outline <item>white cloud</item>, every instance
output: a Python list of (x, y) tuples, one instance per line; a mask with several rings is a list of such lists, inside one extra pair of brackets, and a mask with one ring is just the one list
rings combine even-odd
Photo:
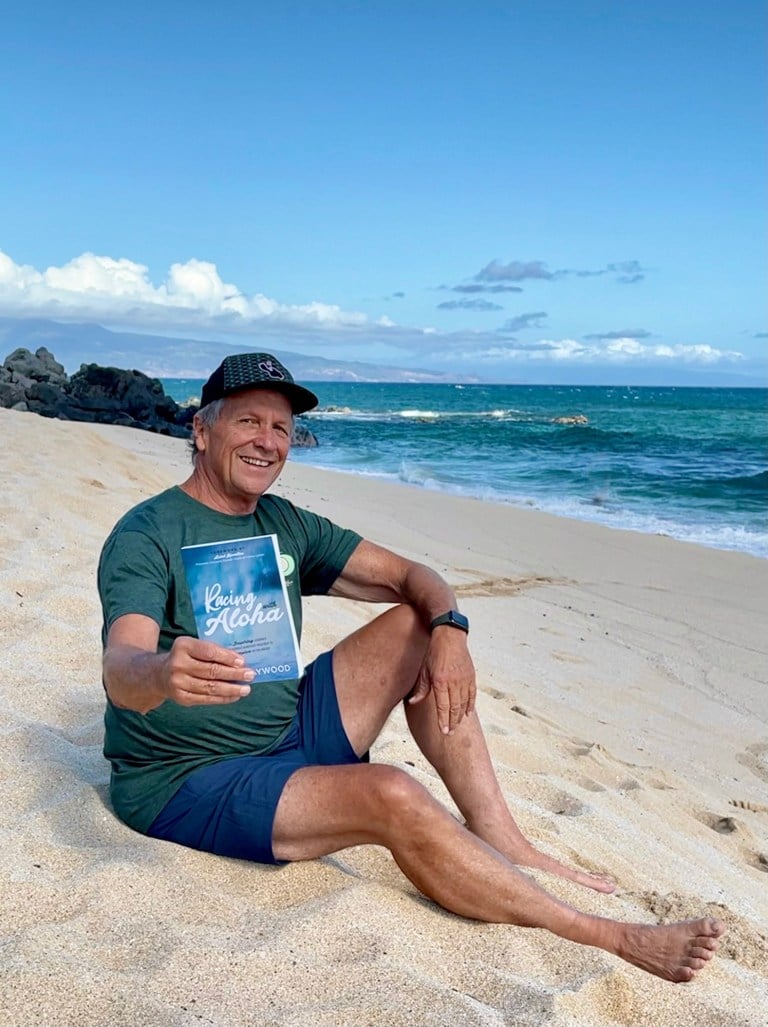
[(618, 357), (625, 356), (643, 356), (647, 349), (653, 349), (653, 347), (646, 347), (636, 339), (632, 338), (620, 338), (622, 339), (611, 340), (605, 348), (606, 354)]
[(447, 358), (460, 362), (473, 360), (496, 364), (506, 363), (514, 364), (547, 361), (557, 363), (628, 365), (636, 366), (665, 364), (673, 361), (688, 364), (711, 364), (736, 362), (745, 358), (742, 353), (730, 350), (720, 350), (708, 345), (684, 345), (646, 344), (631, 338), (586, 343), (569, 338), (557, 340), (540, 340), (534, 343), (479, 346), (470, 350), (464, 347), (443, 354)]
[(237, 287), (222, 280), (215, 264), (195, 259), (172, 265), (164, 282), (156, 285), (150, 280), (148, 267), (130, 260), (84, 253), (60, 267), (52, 266), (41, 272), (31, 266), (18, 264), (0, 250), (0, 309), (6, 315), (55, 317), (61, 319), (98, 319), (137, 327), (208, 328), (226, 327), (229, 331), (248, 330), (261, 323), (308, 328), (355, 328), (369, 323), (365, 314), (341, 310), (340, 306), (314, 302), (302, 305), (284, 305), (261, 294), (245, 295)]
[(152, 289), (147, 277), (147, 268), (126, 259), (116, 259), (85, 253), (62, 267), (51, 267), (33, 280), (39, 291), (46, 289), (56, 294), (89, 294), (94, 296), (105, 295), (116, 298), (125, 297), (135, 298), (151, 295)]
[(682, 360), (688, 363), (696, 363), (711, 364), (718, 363), (724, 360), (735, 361), (744, 359), (744, 355), (738, 351), (722, 350), (706, 345), (693, 345), (689, 346), (677, 345), (673, 346), (659, 345), (653, 348), (657, 356), (668, 359)]
[(637, 357), (646, 362), (660, 362), (672, 360), (698, 364), (713, 364), (721, 362), (741, 361), (745, 357), (740, 352), (731, 350), (721, 350), (706, 344), (686, 345), (644, 344), (635, 339), (626, 338), (611, 341), (606, 348), (606, 356), (610, 358)]
[(516, 372), (524, 365), (663, 367), (728, 365), (745, 359), (741, 353), (704, 344), (690, 345), (645, 342), (629, 335), (623, 338), (543, 339), (533, 342), (502, 339), (499, 332), (471, 330), (445, 332), (431, 326), (402, 326), (385, 316), (372, 317), (319, 301), (290, 305), (258, 293), (250, 295), (222, 279), (214, 263), (193, 258), (183, 263), (173, 263), (161, 284), (152, 283), (147, 266), (131, 260), (85, 253), (60, 266), (41, 270), (17, 263), (0, 250), (0, 314), (22, 317), (47, 317), (61, 321), (95, 321), (110, 327), (159, 333), (231, 338), (243, 335), (258, 336), (265, 342), (285, 343), (294, 334), (304, 351), (320, 350), (325, 355), (356, 346), (356, 358), (403, 361), (412, 366), (426, 366), (438, 358), (440, 367), (449, 362), (458, 370), (485, 367), (495, 373)]

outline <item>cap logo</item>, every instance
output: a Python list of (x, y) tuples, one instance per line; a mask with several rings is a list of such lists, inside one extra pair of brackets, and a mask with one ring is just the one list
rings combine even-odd
[(258, 367), (266, 376), (272, 380), (276, 380), (280, 381), (285, 380), (285, 375), (281, 368), (275, 365), (275, 363), (270, 359), (264, 359), (259, 362)]

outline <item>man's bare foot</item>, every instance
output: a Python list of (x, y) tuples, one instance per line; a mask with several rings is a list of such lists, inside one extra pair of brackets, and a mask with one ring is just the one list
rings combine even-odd
[(689, 982), (710, 961), (720, 944), (720, 939), (726, 929), (722, 922), (712, 918), (703, 918), (698, 920), (681, 922), (665, 925), (617, 924), (618, 942), (610, 950), (632, 964), (657, 976), (674, 983)]

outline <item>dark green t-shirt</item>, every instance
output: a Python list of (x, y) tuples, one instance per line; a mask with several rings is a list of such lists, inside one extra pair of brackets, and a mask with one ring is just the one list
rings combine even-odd
[[(181, 555), (181, 547), (265, 534), (276, 534), (298, 638), (301, 634), (301, 594), (326, 594), (360, 541), (359, 535), (269, 493), (260, 499), (254, 515), (234, 516), (214, 511), (174, 487), (130, 510), (117, 524), (103, 546), (97, 581), (104, 615), (103, 642), (112, 623), (123, 614), (144, 614), (160, 625), (159, 651), (168, 651), (178, 636), (198, 636)], [(120, 709), (107, 698), (104, 755), (112, 762), (111, 797), (115, 811), (127, 824), (144, 833), (186, 778), (195, 769), (229, 756), (266, 753), (280, 741), (296, 712), (299, 681), (252, 682), (250, 695), (230, 705), (185, 707), (168, 700), (146, 714)]]

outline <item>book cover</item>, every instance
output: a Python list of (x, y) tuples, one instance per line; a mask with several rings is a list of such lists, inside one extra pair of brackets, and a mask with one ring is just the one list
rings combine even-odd
[(291, 680), (301, 676), (303, 668), (289, 599), (281, 567), (276, 535), (264, 535), (184, 547), (181, 551), (199, 637), (238, 652), (255, 673), (254, 686), (260, 681)]

